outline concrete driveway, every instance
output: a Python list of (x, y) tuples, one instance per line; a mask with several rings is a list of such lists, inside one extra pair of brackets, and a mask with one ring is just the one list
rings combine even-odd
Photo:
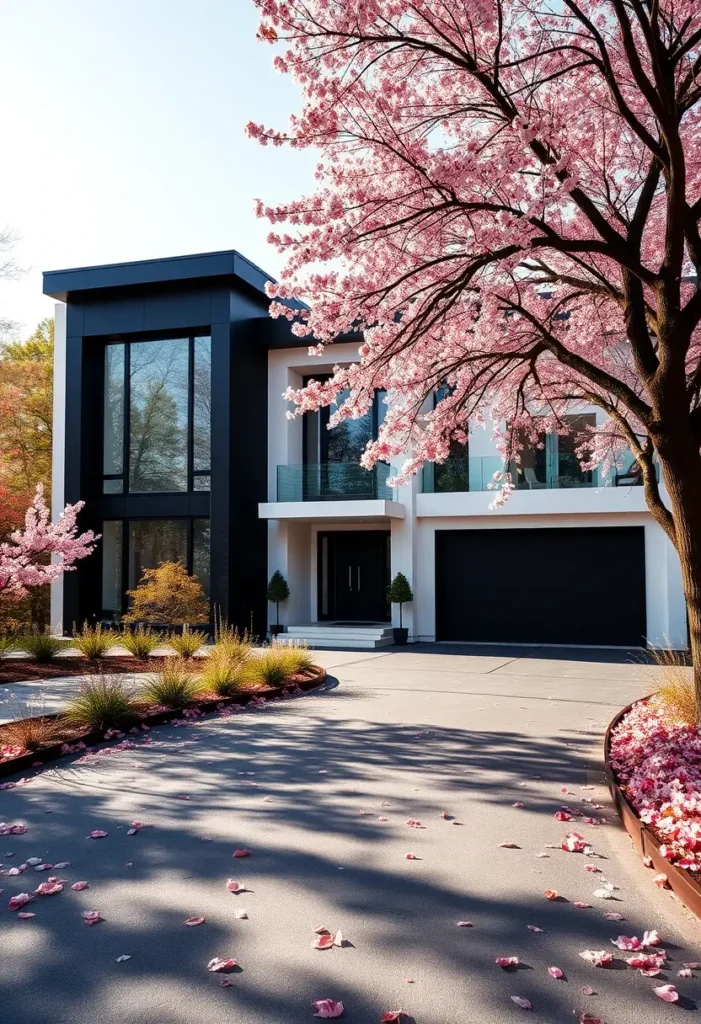
[[(312, 1000), (327, 997), (344, 1001), (347, 1022), (373, 1024), (385, 1010), (403, 1009), (415, 1024), (495, 1024), (524, 1017), (511, 995), (531, 999), (534, 1019), (565, 1024), (585, 1011), (609, 1024), (667, 1024), (701, 1005), (700, 980), (676, 978), (682, 963), (701, 959), (701, 928), (667, 893), (656, 889), (614, 818), (602, 781), (600, 759), (602, 731), (619, 707), (654, 687), (653, 670), (614, 653), (474, 651), (436, 647), (374, 652), (318, 652), (333, 677), (325, 692), (238, 715), (152, 731), (152, 744), (79, 763), (64, 760), (28, 785), (0, 793), (0, 821), (27, 823), (26, 835), (0, 837), (4, 871), (33, 855), (47, 862), (71, 861), (63, 870), (0, 877), (0, 1020), (5, 1024), (302, 1024), (313, 1019)], [(609, 939), (658, 928), (672, 967), (654, 980), (617, 962), (607, 970), (591, 967), (577, 954), (584, 949), (616, 951)], [(52, 873), (68, 880), (61, 894), (35, 897), (30, 921), (4, 909), (10, 896), (32, 890)], [(553, 848), (573, 827), (593, 844), (595, 859)], [(552, 817), (563, 803), (608, 820), (606, 825), (567, 824)], [(310, 948), (318, 926), (342, 931), (347, 945), (324, 952)], [(225, 988), (206, 966), (214, 956), (238, 960)], [(677, 1006), (662, 1002), (651, 990), (675, 982), (683, 998)], [(500, 956), (519, 956), (520, 967), (505, 971), (493, 962)], [(80, 919), (84, 910), (98, 910), (105, 920), (90, 928)], [(228, 877), (243, 882), (247, 891), (235, 896), (225, 890)], [(617, 886), (610, 901), (592, 894), (608, 881)], [(544, 889), (557, 889), (568, 902), (548, 902)], [(149, 824), (134, 836), (125, 833), (135, 819)], [(190, 915), (206, 917), (196, 928), (182, 924)], [(566, 977), (555, 981), (546, 970), (559, 965)], [(249, 858), (232, 859), (236, 848), (251, 850)], [(607, 921), (606, 912), (621, 912), (626, 921)], [(82, 893), (69, 888), (78, 879), (89, 883)], [(109, 833), (103, 839), (86, 838), (94, 828)]]

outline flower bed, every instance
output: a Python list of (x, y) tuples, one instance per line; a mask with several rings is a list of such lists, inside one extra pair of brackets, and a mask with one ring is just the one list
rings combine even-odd
[(620, 816), (642, 856), (665, 877), (660, 879), (660, 884), (668, 884), (693, 912), (701, 917), (701, 886), (698, 881), (701, 871), (701, 731), (699, 727), (666, 721), (656, 697), (649, 697), (624, 709), (609, 726), (605, 745), (606, 767), (609, 786)]
[(160, 658), (142, 659), (129, 655), (112, 655), (99, 659), (90, 659), (77, 655), (65, 655), (47, 662), (42, 662), (29, 658), (8, 658), (0, 659), (0, 684), (10, 684), (19, 682), (81, 676), (93, 674), (103, 671), (111, 673), (145, 673), (153, 670)]
[[(317, 666), (301, 675), (289, 678), (279, 686), (252, 686), (228, 697), (207, 694), (199, 695), (185, 711), (161, 708), (144, 708), (139, 711), (132, 727), (128, 732), (138, 732), (151, 726), (177, 719), (187, 720), (217, 711), (224, 715), (230, 714), (246, 705), (260, 706), (272, 700), (291, 696), (314, 689), (322, 684), (326, 677), (326, 670)], [(32, 751), (28, 751), (3, 741), (3, 726), (0, 726), (0, 777), (24, 771), (67, 754), (75, 753), (83, 749), (125, 734), (113, 729), (87, 730), (62, 723), (60, 714), (42, 716), (45, 720), (55, 723), (55, 731), (49, 742)], [(12, 787), (16, 783), (5, 783), (0, 788)]]

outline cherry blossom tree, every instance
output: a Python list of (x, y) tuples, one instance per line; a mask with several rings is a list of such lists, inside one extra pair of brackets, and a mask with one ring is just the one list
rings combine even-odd
[[(607, 413), (598, 427), (580, 428), (574, 442), (584, 467), (613, 465), (628, 451), (637, 460), (648, 508), (680, 555), (701, 708), (701, 200), (701, 6), (696, 0), (256, 0), (261, 16), (259, 38), (277, 45), (276, 67), (295, 76), (304, 104), (285, 132), (250, 123), (247, 132), (264, 144), (320, 148), (315, 194), (271, 208), (258, 201), (258, 213), (277, 225), (269, 238), (287, 258), (280, 282), (270, 288), (272, 316), (286, 316), (320, 355), (343, 332), (361, 331), (360, 362), (288, 395), (299, 414), (329, 404), (346, 388), (350, 396), (331, 418), (331, 425), (366, 412), (376, 388), (390, 389), (393, 399), (378, 438), (362, 456), (365, 467), (409, 451), (402, 479), (427, 460), (445, 460), (452, 442), (465, 442), (469, 424), (491, 419), (506, 460), (550, 431), (564, 434), (573, 428), (564, 415), (594, 405)], [(426, 414), (426, 398), (440, 388), (443, 399)], [(501, 476), (499, 502), (509, 495), (511, 480)]]
[[(80, 502), (67, 506), (56, 523), (51, 523), (50, 512), (43, 498), (43, 487), (38, 484), (35, 496), (25, 515), (24, 529), (11, 532), (9, 541), (0, 544), (0, 595), (5, 594), (15, 597), (21, 597), (31, 588), (48, 584), (60, 577), (61, 573), (75, 569), (74, 562), (87, 556), (92, 552), (99, 536), (90, 531), (78, 534), (77, 517), (84, 504)], [(59, 556), (60, 560), (50, 562), (50, 556)]]

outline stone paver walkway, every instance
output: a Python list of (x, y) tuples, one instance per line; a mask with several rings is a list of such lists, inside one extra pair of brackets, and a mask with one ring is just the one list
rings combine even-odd
[[(651, 670), (640, 665), (583, 660), (576, 654), (519, 656), (519, 652), (423, 653), (409, 649), (399, 652), (319, 652), (333, 679), (323, 693), (224, 718), (153, 730), (151, 744), (78, 763), (64, 758), (27, 785), (0, 793), (0, 821), (27, 823), (26, 835), (0, 837), (3, 871), (31, 857), (72, 863), (55, 873), (68, 880), (60, 894), (35, 897), (28, 921), (5, 909), (10, 896), (35, 889), (52, 871), (0, 877), (0, 1020), (5, 1024), (302, 1024), (313, 1019), (312, 1001), (326, 996), (343, 1001), (350, 1024), (375, 1024), (383, 1011), (403, 1008), (410, 1024), (495, 1024), (524, 1018), (510, 996), (530, 998), (536, 1020), (569, 1024), (585, 1011), (609, 1024), (665, 1024), (699, 1012), (701, 971), (688, 981), (675, 976), (684, 961), (701, 960), (701, 927), (666, 893), (656, 889), (615, 820), (601, 779), (600, 750), (604, 727), (619, 707), (652, 688)], [(577, 955), (586, 948), (616, 951), (609, 939), (658, 928), (672, 966), (658, 979), (644, 977), (619, 961), (608, 970), (592, 968)], [(583, 799), (605, 804), (606, 826), (574, 825), (593, 845), (597, 859), (552, 849), (573, 826), (552, 818), (562, 804), (590, 809)], [(310, 948), (317, 926), (342, 931), (348, 944), (325, 952)], [(238, 960), (227, 987), (206, 966), (214, 956)], [(651, 989), (666, 982), (676, 983), (683, 998), (678, 1007), (659, 1001)], [(605, 879), (615, 884), (614, 900), (602, 901), (592, 895)], [(505, 971), (493, 963), (498, 956), (519, 956), (521, 966)], [(90, 928), (80, 918), (84, 910), (98, 910), (105, 920)], [(240, 896), (225, 891), (228, 877), (246, 885)], [(547, 902), (544, 889), (556, 888), (568, 902)], [(126, 832), (135, 819), (150, 825), (131, 837)], [(555, 981), (546, 970), (555, 964), (566, 976)], [(206, 917), (197, 928), (182, 924), (190, 916)], [(612, 910), (626, 916), (619, 924), (603, 917)], [(234, 860), (232, 852), (245, 847), (251, 857)], [(78, 879), (89, 883), (82, 893), (69, 888)], [(86, 838), (95, 828), (108, 833), (103, 839)], [(587, 862), (600, 867), (602, 875), (585, 871)]]

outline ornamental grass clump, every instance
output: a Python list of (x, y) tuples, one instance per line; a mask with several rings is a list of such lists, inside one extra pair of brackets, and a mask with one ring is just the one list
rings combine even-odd
[(314, 667), (314, 661), (312, 656), (307, 647), (302, 643), (297, 641), (281, 643), (275, 642), (271, 645), (271, 649), (279, 653), (287, 667), (287, 676), (304, 673), (311, 671)]
[(693, 670), (686, 664), (683, 653), (670, 650), (661, 650), (653, 653), (653, 659), (659, 670), (662, 682), (656, 692), (662, 716), (671, 723), (684, 723), (688, 725), (696, 725), (698, 721), (697, 701), (693, 677)]
[(202, 685), (195, 675), (182, 658), (175, 657), (164, 659), (162, 664), (154, 674), (150, 676), (140, 692), (140, 696), (146, 703), (175, 710), (179, 710), (188, 706), (202, 689)]
[(114, 676), (102, 675), (82, 686), (79, 694), (68, 701), (62, 717), (67, 724), (88, 727), (92, 729), (119, 728), (125, 725), (135, 717), (138, 705), (133, 693), (127, 689), (122, 680)]
[(206, 641), (206, 633), (199, 631), (193, 631), (186, 625), (179, 634), (173, 634), (168, 637), (167, 644), (180, 658), (187, 659), (194, 657)]
[(103, 628), (99, 623), (92, 627), (85, 621), (80, 632), (74, 629), (71, 647), (79, 651), (85, 657), (90, 660), (97, 660), (104, 657), (117, 640), (117, 634), (112, 630)]
[(298, 659), (290, 656), (298, 652), (287, 650), (282, 645), (276, 645), (267, 649), (261, 654), (251, 659), (247, 667), (247, 675), (251, 682), (260, 682), (270, 686), (279, 686), (291, 675), (299, 669), (292, 667), (298, 663)]
[(18, 638), (17, 649), (25, 652), (36, 661), (40, 663), (50, 662), (69, 646), (69, 641), (54, 636), (48, 631), (35, 630), (23, 634)]
[(126, 629), (119, 635), (118, 642), (135, 657), (145, 659), (159, 646), (163, 643), (163, 635), (140, 623), (136, 628)]
[(52, 719), (48, 719), (44, 717), (32, 717), (28, 718), (22, 718), (6, 723), (3, 727), (3, 743), (7, 741), (28, 751), (36, 750), (50, 742), (56, 733), (56, 722)]
[(219, 696), (226, 697), (234, 695), (249, 681), (249, 673), (248, 669), (249, 661), (248, 657), (238, 657), (225, 647), (219, 648), (215, 646), (207, 660), (204, 670), (200, 678), (202, 689), (215, 693)]
[(0, 633), (0, 660), (6, 657), (17, 650), (18, 646), (18, 638), (16, 634), (12, 633)]

